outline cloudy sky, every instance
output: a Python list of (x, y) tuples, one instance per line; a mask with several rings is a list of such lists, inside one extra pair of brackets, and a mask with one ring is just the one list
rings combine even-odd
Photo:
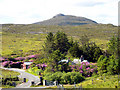
[(23, 24), (29, 24), (34, 23), (36, 22), (45, 20), (51, 18), (57, 14), (62, 13), (66, 15), (72, 15), (85, 17), (93, 20), (99, 23), (107, 24), (110, 23), (116, 25), (118, 25), (118, 1), (120, 0), (0, 0), (0, 24), (6, 23)]

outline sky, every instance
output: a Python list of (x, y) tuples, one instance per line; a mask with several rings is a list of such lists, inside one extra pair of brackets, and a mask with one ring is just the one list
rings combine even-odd
[(66, 15), (70, 15), (86, 17), (86, 18), (91, 19), (99, 23), (107, 24), (111, 24), (118, 25), (118, 1), (120, 0), (0, 0), (0, 24), (10, 23), (19, 24), (29, 24), (41, 21), (46, 20), (51, 18), (57, 14), (61, 13)]

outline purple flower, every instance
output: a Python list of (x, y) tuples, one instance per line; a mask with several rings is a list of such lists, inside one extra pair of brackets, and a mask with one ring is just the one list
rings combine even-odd
[(37, 58), (38, 57), (37, 53), (36, 55), (30, 55), (25, 58), (31, 59), (29, 58)]
[(90, 63), (88, 62), (86, 62), (86, 66), (90, 65)]
[(91, 72), (95, 71), (93, 70), (95, 69), (91, 69)]
[(88, 70), (91, 68), (89, 67), (87, 68), (85, 69)]
[(88, 77), (90, 76), (89, 74)]
[(42, 67), (46, 67), (48, 65), (42, 64)]
[(83, 66), (82, 65), (78, 68), (81, 69), (82, 69)]
[(36, 66), (40, 69), (45, 70), (45, 66), (46, 67), (48, 66), (45, 64), (37, 64)]
[(80, 69), (80, 73), (83, 73), (82, 69), (81, 71)]
[(2, 61), (6, 59), (2, 57), (1, 58), (0, 56), (0, 61)]
[(82, 65), (85, 65), (84, 61), (83, 63), (82, 61)]
[(27, 58), (23, 57), (19, 57), (15, 58), (15, 60), (25, 60)]
[(9, 65), (10, 61), (4, 61), (2, 64), (2, 66), (7, 67)]

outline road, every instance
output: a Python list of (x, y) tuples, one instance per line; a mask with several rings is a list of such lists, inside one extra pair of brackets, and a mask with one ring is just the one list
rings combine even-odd
[(31, 84), (31, 81), (35, 81), (33, 82), (38, 83), (40, 82), (40, 80), (38, 76), (35, 76), (29, 73), (25, 72), (25, 70), (13, 68), (1, 68), (3, 69), (15, 71), (20, 73), (21, 74), (17, 77), (21, 78), (25, 78), (28, 79), (28, 82), (24, 83), (21, 84), (16, 86), (16, 88), (30, 88)]

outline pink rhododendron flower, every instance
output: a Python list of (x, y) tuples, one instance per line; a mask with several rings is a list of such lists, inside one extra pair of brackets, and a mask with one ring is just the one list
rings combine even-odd
[(25, 58), (30, 58), (28, 59), (33, 58), (37, 58), (38, 57), (37, 53), (36, 55), (30, 55)]
[(23, 57), (19, 57), (15, 58), (15, 60), (25, 60), (27, 58)]
[(95, 69), (91, 69), (91, 72), (95, 71), (93, 70)]
[(81, 71), (80, 69), (80, 73), (83, 73), (82, 69)]
[(85, 69), (87, 70), (91, 68), (89, 67), (87, 68)]
[(83, 66), (82, 65), (78, 68), (81, 69), (82, 69)]

